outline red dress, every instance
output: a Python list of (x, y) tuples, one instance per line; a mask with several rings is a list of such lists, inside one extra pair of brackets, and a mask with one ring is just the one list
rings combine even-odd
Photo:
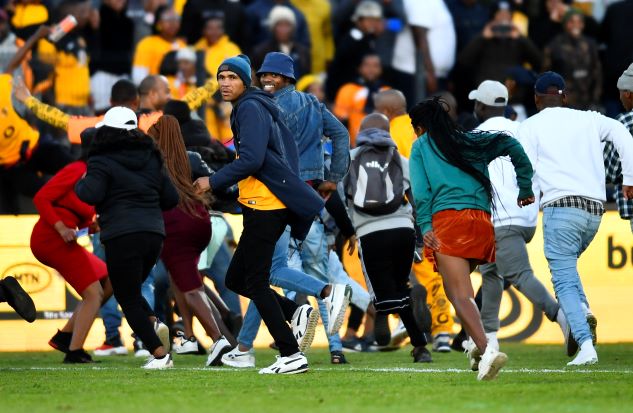
[(161, 254), (161, 258), (176, 285), (181, 292), (188, 292), (202, 287), (203, 280), (197, 268), (200, 255), (209, 244), (211, 237), (211, 224), (208, 212), (202, 204), (197, 204), (195, 209), (199, 216), (190, 215), (178, 207), (163, 212), (166, 236)]
[(44, 185), (37, 193), (34, 198), (34, 203), (41, 217), (33, 228), (30, 244), (33, 254), (40, 262), (57, 270), (70, 285), (80, 294), (92, 283), (108, 276), (105, 263), (97, 257), (75, 242), (66, 243), (55, 229), (54, 224), (61, 220), (68, 228), (79, 229), (89, 226), (93, 220), (95, 213), (95, 208), (79, 200), (74, 191), (74, 187), (88, 168), (84, 161), (76, 161), (63, 168)]

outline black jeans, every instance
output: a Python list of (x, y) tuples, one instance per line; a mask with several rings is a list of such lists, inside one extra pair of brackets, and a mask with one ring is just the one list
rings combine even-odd
[(162, 344), (155, 332), (154, 327), (149, 318), (155, 314), (141, 293), (141, 286), (158, 260), (162, 248), (163, 236), (155, 233), (139, 232), (121, 236), (102, 242), (105, 250), (107, 268), (114, 295), (121, 307), (129, 325), (151, 354)]
[(407, 228), (397, 228), (373, 232), (364, 236), (360, 237), (360, 250), (370, 292), (374, 297), (374, 304), (378, 313), (397, 313), (408, 331), (413, 347), (426, 345), (426, 340), (422, 331), (415, 321), (410, 303), (411, 288), (409, 282), (409, 275), (412, 267), (415, 244), (415, 233), (413, 229)]
[(226, 286), (233, 291), (252, 300), (276, 343), (280, 351), (281, 356), (289, 356), (299, 351), (297, 343), (287, 322), (291, 319), (297, 306), (294, 302), (278, 294), (270, 288), (269, 281), (273, 255), (276, 243), (288, 224), (288, 209), (272, 210), (256, 210), (243, 206), (243, 231), (227, 272), (226, 277)]

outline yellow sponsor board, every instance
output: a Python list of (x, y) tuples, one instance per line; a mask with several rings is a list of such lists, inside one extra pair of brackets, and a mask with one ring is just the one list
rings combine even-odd
[[(38, 311), (38, 318), (32, 325), (20, 320), (6, 303), (0, 304), (0, 351), (32, 351), (49, 350), (47, 342), (57, 329), (63, 326), (77, 302), (76, 294), (56, 271), (39, 263), (33, 256), (29, 247), (30, 234), (38, 216), (0, 216), (0, 278), (11, 275), (17, 278), (33, 299)], [(579, 260), (579, 271), (592, 309), (599, 321), (598, 334), (599, 342), (612, 342), (633, 341), (633, 329), (628, 314), (633, 293), (633, 236), (628, 222), (620, 220), (616, 212), (608, 212), (603, 218), (599, 232), (592, 244)], [(504, 293), (501, 310), (502, 328), (499, 333), (500, 337), (532, 343), (559, 343), (563, 341), (560, 329), (532, 307), (531, 303), (517, 291), (511, 288)], [(552, 292), (549, 269), (543, 254), (543, 240), (540, 227), (528, 248), (535, 273), (547, 288)], [(104, 327), (99, 318), (95, 323), (87, 339), (85, 348), (94, 349), (104, 341)], [(262, 327), (255, 346), (267, 346), (271, 341), (270, 334)], [(130, 329), (124, 321), (121, 333), (124, 341), (131, 347)], [(196, 333), (204, 345), (209, 346), (210, 342), (197, 322), (195, 326)], [(323, 329), (319, 327), (314, 345), (327, 345)], [(229, 220), (237, 235), (241, 229), (241, 219), (233, 215)], [(480, 277), (475, 274), (472, 280), (476, 288), (480, 283)], [(246, 309), (247, 300), (243, 300), (241, 308)]]

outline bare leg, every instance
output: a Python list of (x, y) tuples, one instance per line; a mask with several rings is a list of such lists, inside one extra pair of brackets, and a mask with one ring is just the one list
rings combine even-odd
[(183, 323), (184, 329), (184, 333), (187, 338), (194, 336), (192, 324), (193, 320), (193, 315), (188, 302), (186, 298), (184, 293), (179, 290), (176, 285), (172, 278), (171, 287), (172, 291), (180, 313)]
[(83, 304), (83, 300), (79, 302), (75, 308), (71, 317), (60, 331), (66, 333), (72, 333), (73, 331), (78, 312), (80, 311)]
[(474, 301), (474, 294), (470, 278), (470, 274), (474, 268), (474, 265), (464, 258), (454, 257), (435, 252), (435, 255), (439, 272), (442, 276), (446, 292), (449, 299), (453, 305), (467, 333), (473, 340), (481, 352), (485, 352), (487, 345), (487, 341), (484, 330), (479, 311)]
[(91, 327), (95, 319), (103, 300), (103, 291), (100, 282), (95, 281), (84, 290), (81, 295), (83, 300), (78, 310), (75, 311), (74, 316), (76, 315), (74, 325), (72, 338), (69, 347), (70, 351), (82, 349), (86, 338)]
[(223, 336), (214, 317), (213, 311), (211, 306), (213, 305), (207, 297), (203, 287), (200, 288), (186, 292), (184, 295), (187, 303), (204, 328), (207, 335), (211, 337), (214, 342), (218, 340)]
[(370, 335), (373, 336), (374, 332), (375, 318), (376, 313), (373, 303), (368, 306), (366, 313), (364, 326), (363, 339)]

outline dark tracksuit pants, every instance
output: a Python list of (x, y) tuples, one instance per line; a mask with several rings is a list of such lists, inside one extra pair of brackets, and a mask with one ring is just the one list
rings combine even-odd
[(153, 323), (149, 320), (149, 316), (154, 316), (154, 312), (141, 294), (141, 286), (158, 260), (162, 247), (164, 237), (156, 233), (140, 232), (120, 236), (106, 241), (102, 241), (105, 249), (106, 261), (109, 276), (113, 289), (114, 296), (120, 305), (131, 328), (147, 349), (151, 353), (162, 344), (154, 329)]
[(413, 229), (407, 228), (396, 228), (387, 230), (377, 231), (360, 237), (360, 247), (361, 257), (370, 292), (374, 297), (374, 302), (377, 312), (386, 314), (397, 313), (405, 326), (414, 347), (423, 346), (427, 344), (424, 334), (415, 321), (411, 305), (409, 278), (414, 256), (415, 242), (415, 233)]
[(279, 349), (281, 356), (289, 356), (299, 351), (297, 343), (287, 322), (291, 320), (297, 305), (292, 301), (280, 295), (270, 288), (270, 272), (275, 245), (288, 224), (288, 209), (270, 210), (257, 210), (242, 206), (243, 214), (243, 231), (226, 275), (226, 286), (233, 291), (252, 300), (255, 305)]

